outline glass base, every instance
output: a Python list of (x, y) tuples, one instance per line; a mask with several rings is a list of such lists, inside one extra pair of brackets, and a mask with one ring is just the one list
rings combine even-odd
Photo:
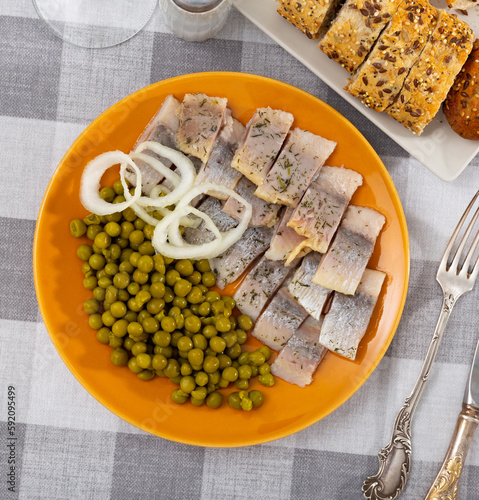
[(117, 45), (131, 38), (143, 29), (152, 16), (157, 4), (157, 0), (143, 0), (139, 1), (129, 0), (31, 0), (39, 16), (59, 38), (74, 45), (87, 48), (105, 48)]

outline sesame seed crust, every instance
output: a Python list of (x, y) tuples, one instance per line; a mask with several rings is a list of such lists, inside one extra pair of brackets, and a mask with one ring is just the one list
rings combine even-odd
[(454, 81), (457, 74), (461, 69), (472, 49), (474, 34), (468, 25), (446, 11), (442, 9), (437, 25), (420, 58), (412, 68), (397, 99), (386, 111), (390, 115), (416, 134), (420, 135), (427, 124), (434, 118)]
[(366, 106), (377, 111), (384, 111), (394, 100), (399, 93), (410, 69), (419, 58), (430, 36), (436, 25), (439, 13), (437, 9), (424, 0), (404, 0), (390, 22), (381, 35), (366, 61), (362, 65), (345, 88), (349, 93), (360, 98)]
[(278, 13), (308, 36), (311, 39), (317, 39), (327, 27), (331, 18), (335, 13), (339, 0), (279, 0), (277, 9)]
[(390, 20), (397, 10), (402, 0), (347, 0), (319, 44), (322, 51), (331, 59), (335, 60), (349, 72), (353, 74), (367, 56), (382, 30)]

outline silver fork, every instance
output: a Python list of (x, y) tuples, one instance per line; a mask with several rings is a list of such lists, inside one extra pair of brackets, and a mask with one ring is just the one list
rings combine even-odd
[(475, 212), (453, 256), (452, 251), (461, 230), (479, 194), (478, 190), (460, 220), (447, 246), (439, 266), (436, 278), (443, 290), (443, 302), (441, 312), (419, 376), (412, 392), (406, 399), (395, 420), (391, 441), (379, 453), (379, 472), (364, 481), (362, 488), (365, 497), (372, 500), (393, 500), (397, 498), (404, 488), (409, 476), (412, 455), (411, 434), (411, 424), (413, 415), (419, 401), (428, 378), (446, 325), (453, 308), (458, 298), (465, 293), (471, 291), (479, 273), (478, 257), (471, 268), (471, 261), (479, 241), (479, 231), (478, 231), (463, 261), (463, 256), (466, 243), (479, 216), (479, 207)]

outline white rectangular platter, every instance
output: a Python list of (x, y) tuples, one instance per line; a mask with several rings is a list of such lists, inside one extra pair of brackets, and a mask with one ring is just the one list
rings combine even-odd
[[(290, 24), (276, 12), (277, 0), (234, 0), (234, 5), (241, 13), (315, 74), (408, 152), (442, 180), (451, 181), (457, 178), (479, 151), (479, 141), (471, 141), (463, 139), (450, 128), (441, 111), (427, 127), (421, 136), (416, 136), (386, 114), (376, 112), (364, 106), (360, 100), (355, 98), (343, 89), (347, 81), (348, 74), (343, 68), (323, 54), (317, 45), (317, 41), (308, 39), (301, 31)], [(478, 16), (476, 12), (471, 12), (468, 17), (459, 16), (466, 20), (475, 30)], [(442, 3), (433, 2), (436, 6), (443, 7)]]

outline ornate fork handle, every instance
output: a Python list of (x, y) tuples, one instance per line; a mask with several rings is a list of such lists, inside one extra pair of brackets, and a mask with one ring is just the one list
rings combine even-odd
[(402, 491), (408, 479), (411, 466), (412, 451), (411, 436), (411, 424), (413, 415), (427, 381), (446, 325), (457, 298), (458, 297), (448, 292), (444, 292), (442, 309), (419, 376), (413, 390), (398, 413), (395, 421), (391, 440), (381, 451), (378, 456), (379, 462), (379, 469), (378, 473), (367, 478), (364, 482), (362, 488), (365, 497), (371, 500), (395, 500)]
[(443, 462), (439, 471), (430, 489), (424, 500), (456, 500), (459, 481), (466, 456), (475, 431), (479, 423), (479, 411), (471, 406), (464, 404), (462, 410), (458, 417), (455, 429), (450, 444)]

